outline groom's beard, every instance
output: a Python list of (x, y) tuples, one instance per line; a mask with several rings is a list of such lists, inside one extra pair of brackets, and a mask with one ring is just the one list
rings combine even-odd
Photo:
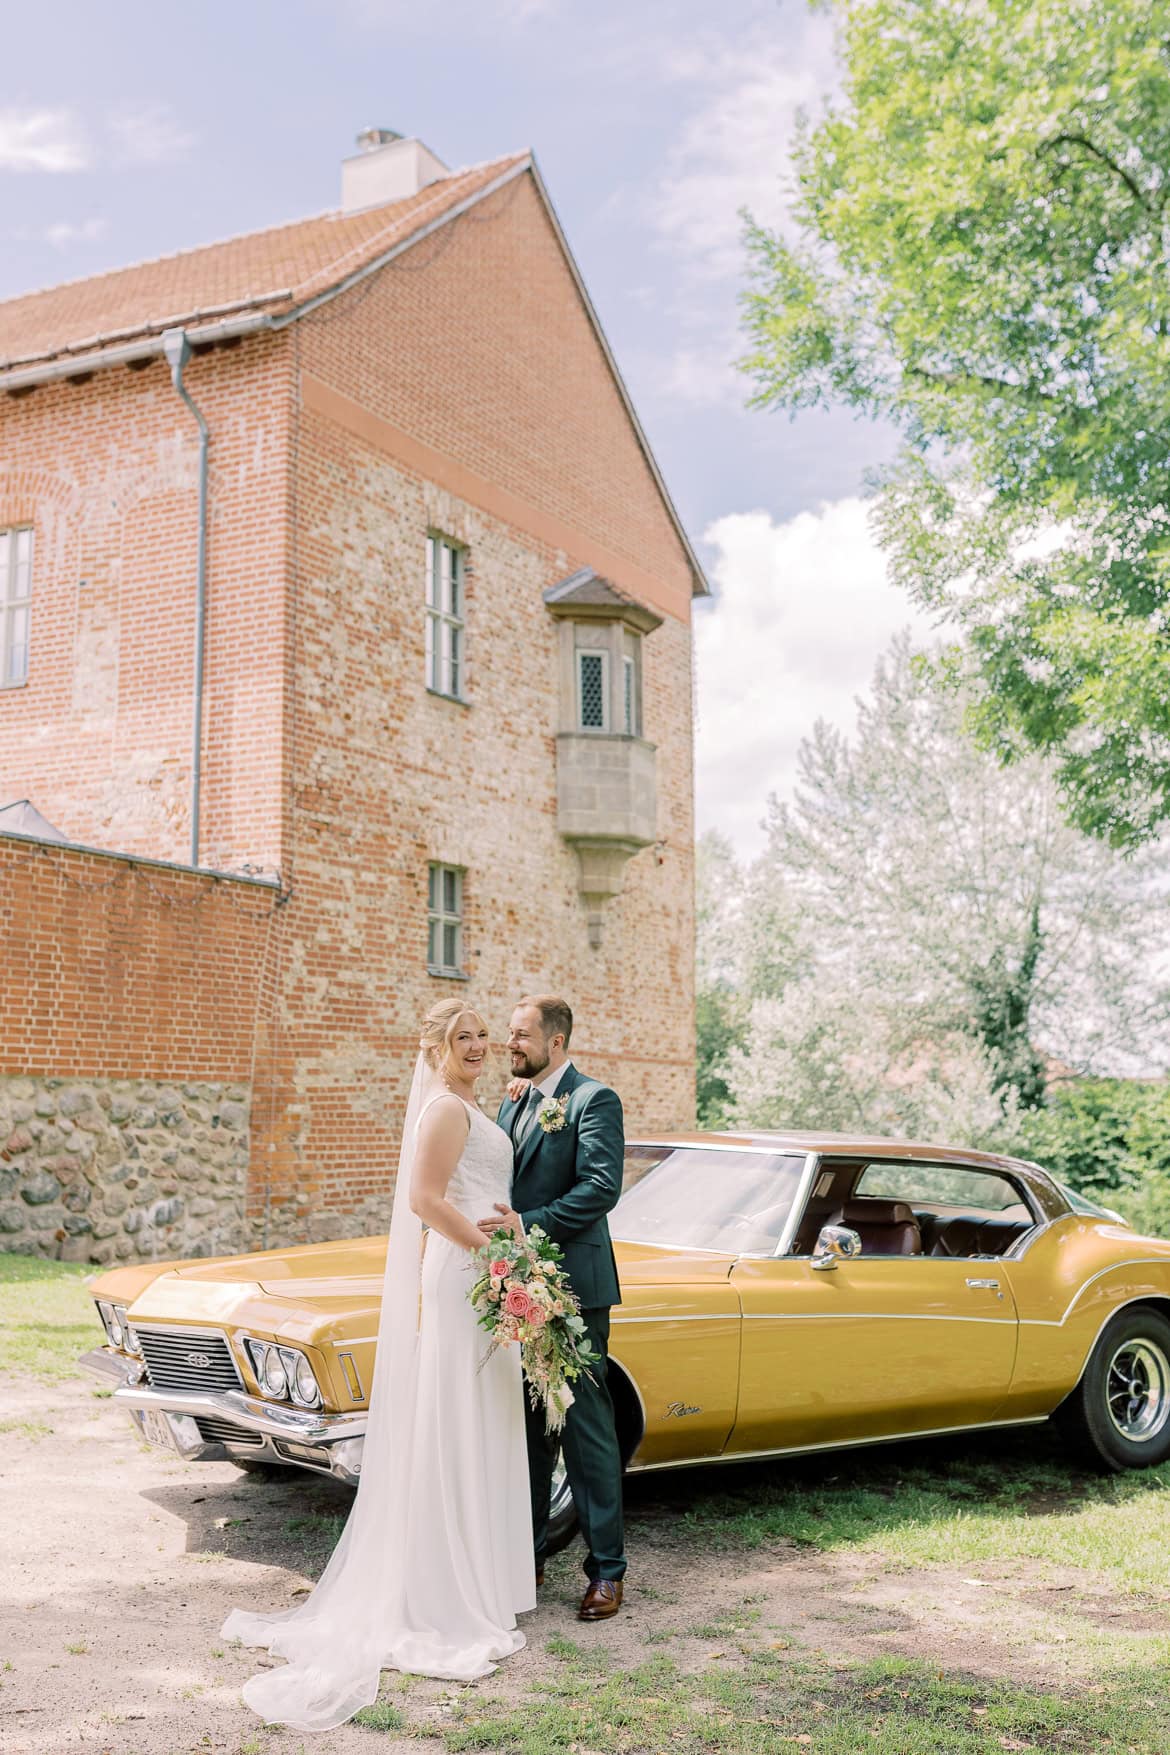
[(517, 1051), (512, 1051), (511, 1056), (513, 1076), (534, 1080), (548, 1068), (550, 1058), (546, 1055), (543, 1061), (534, 1060), (531, 1055)]

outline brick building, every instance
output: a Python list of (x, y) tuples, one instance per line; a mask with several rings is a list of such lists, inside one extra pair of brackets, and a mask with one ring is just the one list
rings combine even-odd
[(513, 998), (527, 988), (564, 990), (578, 1011), (575, 1057), (620, 1088), (635, 1127), (687, 1125), (693, 1114), (691, 598), (706, 589), (530, 155), (449, 173), (420, 143), (372, 132), (344, 167), (341, 210), (0, 304), (0, 808), (26, 798), (62, 836), (0, 832), (0, 1244), (100, 1260), (355, 1232), (383, 1222), (418, 1018), (437, 997), (465, 992), (502, 1036)]

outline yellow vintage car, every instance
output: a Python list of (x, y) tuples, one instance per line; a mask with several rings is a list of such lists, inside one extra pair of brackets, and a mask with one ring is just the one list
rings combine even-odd
[[(1170, 1242), (1136, 1235), (1118, 1216), (1077, 1196), (1035, 1165), (975, 1151), (826, 1134), (691, 1134), (629, 1143), (623, 1197), (611, 1217), (624, 1297), (613, 1318), (610, 1381), (629, 1472), (805, 1453), (920, 1436), (1060, 1420), (1103, 1467), (1146, 1467), (1170, 1456)], [(386, 1240), (379, 1237), (280, 1249), (230, 1258), (128, 1265), (102, 1274), (92, 1286), (107, 1343), (82, 1361), (108, 1378), (145, 1439), (191, 1457), (227, 1458), (244, 1467), (294, 1465), (355, 1483), (360, 1468)], [(569, 1540), (575, 1520), (565, 1480), (556, 1479), (553, 1512), (557, 1542)]]

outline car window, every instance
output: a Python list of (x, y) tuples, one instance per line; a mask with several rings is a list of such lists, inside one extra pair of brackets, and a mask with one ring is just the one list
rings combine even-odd
[(693, 1147), (633, 1147), (627, 1150), (627, 1189), (610, 1216), (611, 1233), (617, 1240), (738, 1253), (761, 1253), (774, 1251), (791, 1211), (804, 1163), (803, 1155)]
[(1102, 1218), (1127, 1226), (1129, 1222), (1113, 1209), (1109, 1209), (1093, 1201), (1082, 1193), (1073, 1189), (1067, 1184), (1052, 1178), (1056, 1187), (1067, 1202), (1072, 1211), (1083, 1216)]
[(965, 1212), (1009, 1215), (1010, 1209), (1018, 1209), (1014, 1216), (1030, 1218), (1029, 1208), (1022, 1203), (1020, 1191), (1005, 1175), (955, 1164), (877, 1162), (868, 1164), (855, 1186), (854, 1197), (892, 1199), (914, 1206), (960, 1209)]

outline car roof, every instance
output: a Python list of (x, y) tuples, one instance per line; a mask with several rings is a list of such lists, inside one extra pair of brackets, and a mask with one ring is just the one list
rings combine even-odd
[(973, 1167), (1039, 1174), (1050, 1180), (1039, 1166), (1008, 1156), (934, 1142), (913, 1141), (866, 1134), (850, 1134), (827, 1131), (755, 1130), (751, 1131), (675, 1133), (647, 1132), (630, 1138), (627, 1145), (716, 1146), (845, 1157), (938, 1162), (943, 1160)]

